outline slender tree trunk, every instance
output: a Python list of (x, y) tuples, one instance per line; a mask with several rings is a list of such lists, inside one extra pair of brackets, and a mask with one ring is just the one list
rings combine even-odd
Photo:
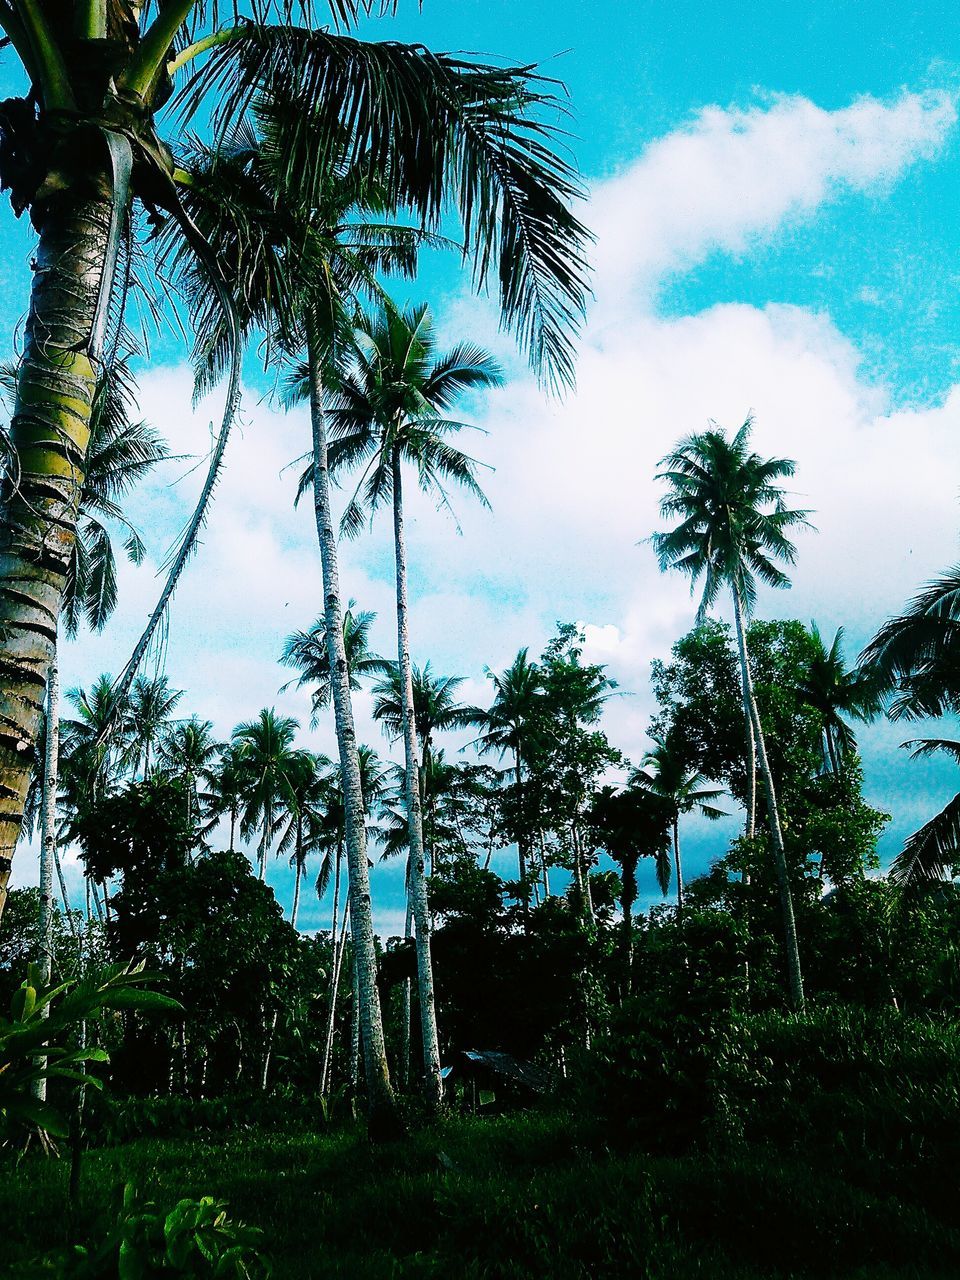
[(331, 511), (320, 348), (315, 331), (310, 334), (309, 352), (315, 512), (323, 575), (325, 629), (343, 788), (352, 938), (364, 1056), (371, 1129), (386, 1132), (397, 1129), (398, 1117), (387, 1062), (377, 978), (377, 964), (368, 873), (364, 804), (343, 634), (337, 551)]
[(542, 829), (539, 833), (539, 847), (544, 896), (545, 900), (551, 896), (548, 865), (544, 836)]
[(360, 1007), (360, 980), (357, 963), (357, 953), (351, 940), (351, 978), (352, 1000), (351, 1029), (351, 1054), (349, 1076), (349, 1089), (351, 1097), (355, 1099), (358, 1089), (358, 1073), (362, 1036), (362, 1019)]
[(300, 893), (302, 874), (302, 866), (299, 855), (296, 860), (295, 881), (295, 888), (291, 916), (291, 924), (296, 930), (298, 913), (300, 898)]
[(75, 919), (72, 914), (67, 888), (58, 851), (55, 844), (54, 849), (55, 868), (58, 879), (65, 915), (71, 935), (74, 939), (78, 940), (78, 932)]
[(677, 889), (677, 912), (678, 924), (682, 925), (684, 910), (684, 891), (680, 851), (679, 830), (679, 818), (675, 817), (673, 823), (673, 845), (674, 861)]
[(335, 930), (333, 936), (333, 967), (331, 977), (330, 994), (324, 1052), (321, 1075), (321, 1095), (326, 1096), (328, 1092), (332, 1073), (332, 1054), (335, 1028), (336, 1006), (346, 942), (346, 929), (349, 916), (349, 903), (345, 900), (338, 941)]
[(405, 758), (405, 786), (407, 809), (410, 870), (410, 888), (415, 926), (419, 998), (426, 1092), (429, 1104), (438, 1110), (442, 1104), (443, 1087), (441, 1073), (430, 938), (431, 928), (425, 871), (419, 767), (419, 753), (415, 720), (408, 620), (407, 573), (403, 512), (401, 465), (398, 451), (394, 450), (392, 459), (393, 505), (395, 545), (399, 674), (401, 679)]
[(65, 191), (32, 211), (39, 232), (32, 291), (10, 437), (14, 466), (4, 487), (0, 515), (0, 871), (0, 909), (2, 913), (30, 775), (45, 693), (48, 668), (55, 655), (57, 624), (75, 537), (77, 509), (84, 479), (91, 415), (101, 358), (101, 282), (108, 291), (113, 279), (104, 279), (112, 210), (110, 180), (92, 173), (85, 193)]
[(753, 728), (760, 771), (763, 780), (777, 875), (783, 920), (790, 998), (794, 1009), (799, 1012), (804, 1009), (804, 993), (793, 903), (774, 782), (767, 755), (764, 736), (758, 712), (749, 660), (746, 649), (742, 602), (736, 589), (734, 593), (734, 608), (742, 678)]
[[(44, 772), (42, 794), (42, 830), (40, 862), (40, 955), (38, 960), (44, 985), (49, 986), (52, 980), (53, 962), (53, 928), (54, 916), (53, 887), (54, 865), (56, 861), (56, 828), (57, 772), (59, 748), (59, 683), (56, 650), (48, 670)], [(46, 1100), (46, 1078), (34, 1081), (33, 1094), (40, 1100)], [(49, 1017), (49, 1006), (45, 1006), (42, 1012), (44, 1018)], [(41, 1065), (46, 1067), (45, 1055), (41, 1060)]]
[[(402, 1024), (401, 1033), (401, 1063), (400, 1068), (402, 1085), (405, 1090), (409, 1088), (411, 1060), (411, 1024), (412, 1002), (412, 985), (409, 976), (403, 983), (401, 1007)], [(404, 936), (407, 941), (413, 937), (413, 928), (412, 907), (409, 891), (409, 874), (406, 878), (407, 900), (405, 918)]]
[(230, 809), (230, 841), (229, 850), (231, 853), (235, 852), (235, 832), (237, 816), (237, 808), (233, 804)]
[(273, 1050), (279, 1010), (276, 1007), (273, 1012), (271, 1020), (261, 1078), (261, 1091), (266, 1092), (268, 1083), (269, 1069)]

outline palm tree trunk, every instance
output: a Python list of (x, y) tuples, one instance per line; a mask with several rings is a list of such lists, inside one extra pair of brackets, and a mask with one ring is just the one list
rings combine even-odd
[(783, 920), (790, 998), (795, 1011), (800, 1012), (804, 1009), (804, 993), (794, 912), (784, 845), (774, 782), (767, 755), (764, 736), (759, 716), (745, 640), (742, 603), (738, 591), (734, 590), (734, 608), (742, 679), (753, 729), (760, 772), (763, 779), (778, 882)]
[[(54, 650), (54, 656), (48, 671), (44, 772), (42, 796), (42, 833), (40, 863), (40, 949), (39, 964), (44, 985), (49, 987), (52, 981), (53, 959), (53, 878), (56, 859), (56, 826), (57, 772), (59, 745), (59, 682), (56, 654)], [(46, 1100), (46, 1078), (42, 1077), (34, 1082), (33, 1095), (41, 1101)], [(49, 1006), (44, 1006), (41, 1017), (49, 1017)], [(46, 1056), (39, 1061), (43, 1068), (46, 1064)]]
[(113, 275), (107, 264), (112, 210), (111, 183), (104, 175), (90, 174), (90, 196), (62, 193), (33, 210), (39, 233), (24, 355), (19, 369), (15, 410), (9, 431), (15, 472), (4, 488), (0, 518), (0, 787), (0, 916), (3, 910), (24, 805), (46, 689), (47, 671), (55, 655), (57, 624), (75, 536), (77, 509), (83, 482), (102, 344), (101, 293), (109, 293)]
[(315, 330), (310, 330), (308, 351), (309, 363), (314, 482), (314, 504), (323, 575), (325, 629), (343, 788), (351, 923), (359, 1016), (362, 1022), (364, 1061), (371, 1129), (384, 1131), (396, 1129), (398, 1120), (386, 1055), (381, 1008), (376, 980), (377, 964), (367, 863), (365, 819), (360, 770), (349, 683), (349, 674), (343, 637), (337, 550), (331, 511), (320, 345)]
[(48, 672), (47, 687), (46, 733), (42, 803), (42, 838), (40, 864), (40, 915), (41, 949), (40, 964), (44, 982), (49, 985), (52, 976), (53, 920), (53, 878), (56, 859), (56, 819), (59, 743), (59, 677), (55, 653)]
[[(752, 840), (755, 834), (756, 818), (757, 778), (756, 773), (756, 748), (752, 717), (749, 707), (749, 696), (746, 686), (742, 686), (746, 737), (746, 764), (748, 795), (746, 834)], [(743, 665), (741, 664), (742, 680), (743, 678)]]
[(342, 971), (342, 967), (346, 943), (346, 929), (349, 916), (349, 903), (345, 900), (339, 934), (339, 942), (335, 931), (333, 939), (333, 966), (331, 978), (327, 1025), (321, 1075), (321, 1096), (327, 1096), (332, 1072), (332, 1053), (335, 1027), (336, 1005)]
[(419, 753), (414, 712), (412, 670), (409, 641), (406, 550), (404, 533), (401, 470), (399, 453), (395, 448), (392, 458), (392, 470), (397, 602), (398, 655), (402, 695), (405, 759), (405, 787), (407, 807), (410, 869), (410, 893), (413, 908), (426, 1093), (431, 1106), (438, 1108), (442, 1105), (442, 1086), (430, 939), (431, 928), (425, 871), (420, 784), (418, 763)]
[(677, 889), (677, 914), (678, 924), (682, 926), (684, 909), (683, 884), (680, 849), (678, 817), (675, 817), (673, 823), (673, 843), (674, 861)]
[(295, 888), (291, 916), (291, 926), (296, 929), (298, 911), (299, 907), (301, 882), (302, 876), (302, 865), (299, 855), (296, 859), (295, 882)]
[[(401, 1056), (400, 1069), (402, 1086), (405, 1090), (409, 1087), (411, 1055), (411, 1024), (412, 998), (411, 981), (408, 976), (403, 983), (401, 1006), (402, 1025), (401, 1030)], [(407, 901), (405, 917), (404, 937), (408, 940), (413, 937), (412, 906), (409, 893), (409, 874), (407, 879)]]

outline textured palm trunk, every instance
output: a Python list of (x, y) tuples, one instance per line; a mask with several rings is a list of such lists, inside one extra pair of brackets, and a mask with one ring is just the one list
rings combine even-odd
[(321, 1095), (326, 1096), (329, 1091), (332, 1075), (332, 1055), (335, 1029), (336, 1009), (346, 943), (346, 930), (349, 917), (349, 903), (345, 901), (339, 935), (339, 942), (335, 930), (333, 940), (333, 965), (324, 1052), (321, 1075)]
[[(42, 801), (40, 872), (40, 951), (39, 962), (44, 986), (51, 986), (53, 967), (53, 888), (54, 866), (57, 862), (56, 840), (57, 769), (59, 745), (59, 684), (56, 653), (48, 672), (44, 771)], [(34, 1083), (33, 1095), (43, 1102), (46, 1098), (46, 1078), (42, 1077)], [(49, 1017), (49, 1007), (44, 1006), (42, 1017)], [(46, 1057), (40, 1060), (45, 1068)]]
[(804, 1007), (804, 992), (794, 911), (776, 793), (754, 691), (752, 674), (746, 649), (742, 601), (738, 592), (734, 591), (734, 608), (742, 678), (754, 735), (760, 772), (763, 781), (782, 912), (790, 998), (795, 1011), (800, 1012)]
[(343, 787), (351, 925), (368, 1099), (370, 1129), (384, 1132), (396, 1129), (398, 1122), (395, 1099), (389, 1076), (377, 980), (377, 964), (366, 848), (365, 817), (358, 750), (351, 701), (348, 667), (343, 636), (337, 550), (331, 511), (320, 347), (315, 333), (311, 333), (309, 346), (310, 388), (314, 482), (314, 503), (323, 577), (325, 630)]
[(407, 568), (403, 515), (402, 482), (399, 452), (394, 450), (392, 461), (393, 509), (394, 523), (397, 607), (398, 657), (402, 696), (405, 761), (405, 788), (408, 824), (409, 869), (409, 891), (414, 917), (419, 1001), (422, 1037), (426, 1095), (431, 1106), (438, 1108), (442, 1105), (442, 1084), (431, 950), (431, 927), (425, 870), (418, 745), (415, 717), (408, 620)]
[(302, 868), (299, 855), (296, 860), (295, 881), (295, 886), (291, 916), (291, 924), (296, 930), (300, 898), (300, 893), (302, 874)]
[[(405, 1090), (409, 1087), (410, 1077), (411, 1051), (412, 983), (409, 977), (403, 982), (401, 1005), (401, 1017), (402, 1021), (401, 1034), (400, 1067), (402, 1085)], [(409, 941), (413, 936), (412, 907), (409, 894), (409, 874), (406, 878), (407, 898), (404, 932), (404, 938)]]
[(84, 478), (92, 408), (99, 369), (99, 300), (106, 261), (113, 205), (107, 180), (94, 192), (92, 176), (90, 195), (63, 194), (33, 212), (39, 231), (23, 358), (18, 373), (16, 404), (10, 431), (14, 467), (4, 487), (0, 527), (0, 916), (4, 905), (31, 769), (30, 764), (39, 729), (49, 667), (55, 655), (57, 624), (75, 536), (77, 509)]

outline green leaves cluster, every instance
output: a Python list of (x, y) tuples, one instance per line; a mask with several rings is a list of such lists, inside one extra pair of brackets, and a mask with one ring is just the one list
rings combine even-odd
[(108, 1063), (109, 1055), (103, 1048), (72, 1045), (83, 1022), (104, 1010), (175, 1011), (180, 1009), (178, 1002), (146, 985), (157, 977), (142, 964), (114, 965), (100, 973), (47, 986), (43, 984), (39, 967), (30, 965), (27, 977), (13, 998), (10, 1017), (0, 1019), (0, 1120), (8, 1137), (25, 1126), (38, 1128), (46, 1133), (64, 1138), (69, 1127), (61, 1108), (32, 1096), (31, 1087), (39, 1080), (65, 1080), (76, 1086), (102, 1088), (102, 1081), (85, 1071), (86, 1063)]

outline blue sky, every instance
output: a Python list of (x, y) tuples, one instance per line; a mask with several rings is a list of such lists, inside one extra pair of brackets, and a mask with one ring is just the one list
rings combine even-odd
[[(803, 537), (793, 591), (761, 596), (761, 614), (818, 619), (824, 632), (845, 624), (850, 655), (924, 580), (956, 559), (960, 356), (960, 125), (960, 37), (946, 5), (573, 4), (425, 0), (422, 13), (402, 0), (399, 19), (368, 23), (368, 34), (540, 63), (569, 87), (574, 150), (591, 193), (583, 216), (597, 233), (595, 300), (584, 337), (577, 394), (560, 403), (544, 399), (500, 333), (490, 304), (473, 298), (455, 262), (431, 260), (410, 298), (431, 300), (446, 341), (469, 336), (496, 348), (509, 369), (507, 387), (469, 409), (486, 432), (474, 449), (489, 464), (493, 515), (458, 503), (463, 535), (426, 503), (412, 503), (410, 529), (416, 656), (468, 677), (467, 698), (484, 700), (483, 665), (504, 665), (521, 645), (541, 648), (559, 618), (584, 622), (594, 660), (607, 662), (629, 696), (611, 704), (606, 723), (612, 739), (637, 760), (649, 714), (648, 665), (691, 625), (694, 608), (682, 583), (662, 580), (641, 540), (657, 526), (654, 464), (677, 437), (714, 419), (733, 427), (754, 409), (758, 448), (798, 459), (797, 489), (820, 531)], [(309, 731), (306, 698), (277, 692), (286, 677), (275, 661), (285, 632), (310, 622), (320, 608), (319, 578), (308, 513), (291, 511), (292, 479), (281, 468), (306, 446), (305, 420), (271, 410), (252, 364), (238, 433), (203, 546), (177, 599), (166, 655), (169, 677), (222, 733), (272, 703), (304, 721), (304, 741), (332, 752), (330, 726)], [(912, 764), (896, 746), (909, 733), (880, 724), (862, 734), (868, 796), (896, 816), (883, 845), (885, 855), (955, 790), (956, 772), (935, 762)], [(192, 414), (185, 353), (168, 337), (142, 377), (142, 411), (182, 453), (203, 453), (216, 401)], [(149, 567), (123, 574), (121, 608), (107, 635), (84, 638), (65, 655), (66, 683), (82, 683), (120, 665), (157, 589)], [(344, 591), (378, 612), (378, 647), (391, 647), (391, 560), (386, 526), (344, 550)], [(156, 565), (183, 519), (197, 482), (182, 462), (171, 466), (134, 504)], [(27, 300), (29, 230), (8, 212), (0, 223), (3, 321), (11, 335)], [(400, 869), (377, 869), (374, 882), (381, 929), (392, 932), (400, 913)], [(704, 867), (717, 835), (693, 828), (687, 840), (690, 870)], [(357, 711), (365, 738), (383, 748), (362, 696)], [(270, 873), (282, 897), (289, 896), (289, 872), (278, 865)], [(33, 854), (23, 851), (15, 874), (34, 879)], [(302, 923), (320, 926), (325, 913), (311, 905)]]

